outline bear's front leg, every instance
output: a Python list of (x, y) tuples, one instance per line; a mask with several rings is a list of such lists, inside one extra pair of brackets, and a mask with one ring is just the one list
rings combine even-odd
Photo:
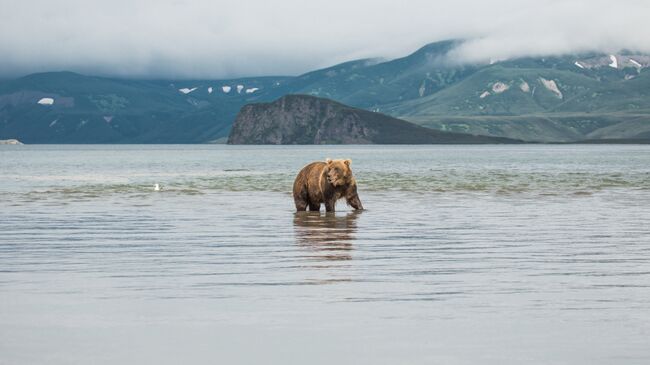
[(356, 210), (362, 210), (364, 209), (359, 198), (357, 194), (352, 195), (354, 196), (346, 197), (347, 204), (349, 205)]
[(326, 201), (325, 200), (325, 204), (326, 212), (335, 212), (335, 206), (336, 200), (334, 199), (330, 199)]
[(345, 196), (347, 204), (357, 210), (363, 210), (363, 207), (359, 198), (357, 192), (356, 184), (351, 185), (346, 192), (346, 196)]

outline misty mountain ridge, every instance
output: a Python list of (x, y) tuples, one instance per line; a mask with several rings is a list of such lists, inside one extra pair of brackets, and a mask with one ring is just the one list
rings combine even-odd
[(464, 64), (449, 58), (459, 41), (444, 41), (428, 44), (406, 57), (390, 60), (368, 59), (352, 61), (297, 76), (257, 77), (220, 80), (138, 80), (85, 76), (68, 72), (39, 73), (0, 82), (0, 139), (16, 138), (26, 143), (201, 143), (225, 139), (239, 110), (246, 104), (272, 101), (288, 94), (304, 94), (327, 98), (355, 107), (386, 114), (438, 130), (546, 142), (561, 142), (594, 139), (626, 139), (645, 138), (650, 132), (650, 55), (625, 52), (618, 54), (591, 54), (522, 58), (479, 64)]

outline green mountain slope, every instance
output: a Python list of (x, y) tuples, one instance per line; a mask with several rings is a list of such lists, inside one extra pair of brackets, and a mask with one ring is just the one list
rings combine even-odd
[(452, 67), (447, 66), (445, 56), (457, 43), (457, 41), (445, 41), (430, 44), (418, 50), (409, 56), (385, 62), (367, 62), (362, 66), (349, 69), (345, 72), (329, 73), (327, 77), (318, 80), (307, 85), (301, 84), (296, 88), (292, 82), (287, 85), (293, 93), (298, 93), (330, 98), (348, 104), (367, 109), (377, 109), (386, 104), (410, 100), (431, 94), (443, 89), (466, 77), (476, 71), (476, 66), (461, 65)]

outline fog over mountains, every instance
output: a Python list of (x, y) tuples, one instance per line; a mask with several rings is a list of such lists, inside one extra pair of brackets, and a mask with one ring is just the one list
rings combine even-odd
[(449, 2), (418, 0), (399, 2), (386, 0), (268, 1), (153, 0), (97, 2), (74, 0), (49, 1), (26, 0), (3, 3), (0, 17), (0, 78), (12, 78), (34, 73), (66, 70), (89, 75), (154, 79), (221, 79), (248, 76), (279, 75), (296, 75), (350, 60), (375, 57), (398, 58), (431, 41), (450, 39), (468, 39), (450, 56), (450, 61), (460, 63), (488, 62), (529, 56), (540, 57), (590, 52), (615, 53), (625, 50), (650, 53), (650, 28), (643, 26), (650, 11), (650, 3), (644, 0), (603, 1), (599, 0), (460, 0)]

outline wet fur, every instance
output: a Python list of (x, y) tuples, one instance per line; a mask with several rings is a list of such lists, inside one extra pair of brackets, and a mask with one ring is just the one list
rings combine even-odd
[(344, 197), (348, 205), (358, 210), (362, 210), (363, 207), (357, 193), (356, 181), (350, 168), (351, 160), (332, 160), (328, 159), (324, 162), (314, 162), (307, 165), (301, 170), (294, 181), (293, 190), (294, 201), (297, 211), (305, 211), (308, 207), (310, 211), (316, 211), (320, 210), (320, 205), (325, 204), (326, 212), (334, 212), (336, 201)]

